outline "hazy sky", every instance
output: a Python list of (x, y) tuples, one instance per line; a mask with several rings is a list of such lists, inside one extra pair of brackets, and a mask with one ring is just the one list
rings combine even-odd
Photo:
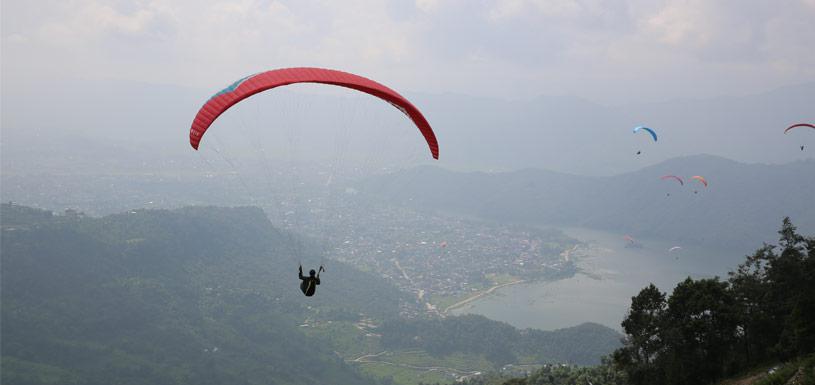
[(815, 0), (720, 1), (708, 0), (429, 0), (341, 1), (169, 0), (133, 1), (59, 0), (2, 0), (2, 69), (4, 94), (52, 80), (113, 79), (184, 85), (215, 89), (251, 72), (289, 66), (323, 66), (360, 73), (405, 91), (440, 93), (447, 92), (524, 99), (538, 95), (574, 95), (604, 103), (747, 94), (815, 80)]

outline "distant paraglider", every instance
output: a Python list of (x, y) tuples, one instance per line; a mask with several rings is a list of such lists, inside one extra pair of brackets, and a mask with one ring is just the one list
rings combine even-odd
[(631, 236), (626, 234), (625, 236), (624, 234), (624, 239), (627, 241), (625, 247), (628, 248), (638, 248), (643, 247)]
[[(635, 134), (641, 130), (647, 132), (648, 132), (655, 142), (657, 141), (657, 136), (656, 132), (652, 129), (651, 128), (640, 125), (641, 126), (634, 127), (632, 131)], [(639, 155), (643, 152), (639, 149), (635, 155)]]
[[(708, 183), (706, 179), (705, 178), (701, 176), (695, 175), (696, 176), (692, 176), (691, 179), (697, 180), (704, 185), (705, 189), (706, 188), (708, 187)], [(697, 192), (698, 194), (698, 190), (694, 190), (695, 195)]]
[[(800, 123), (789, 126), (784, 131), (785, 135), (786, 134), (791, 130), (796, 128), (807, 127), (815, 129), (815, 125), (807, 123)], [(804, 145), (800, 145), (800, 151), (804, 151), (805, 147)]]
[(684, 185), (684, 181), (679, 177), (674, 175), (665, 175), (659, 178), (663, 180), (670, 179), (672, 179), (678, 181), (680, 185)]
[(705, 187), (708, 187), (708, 183), (706, 179), (704, 177), (696, 175), (691, 177), (692, 179), (700, 181)]
[(677, 260), (679, 259), (678, 252), (682, 250), (682, 247), (678, 246), (674, 246), (669, 249), (669, 253), (673, 254), (676, 252), (674, 259)]
[[(671, 179), (675, 180), (682, 186), (684, 185), (684, 181), (680, 177), (673, 175), (665, 175), (661, 177), (660, 178), (660, 179), (665, 180), (671, 180)], [(669, 196), (672, 194), (668, 193), (667, 192), (667, 196)]]
[(789, 132), (791, 130), (795, 128), (803, 127), (807, 127), (815, 129), (815, 125), (807, 123), (799, 123), (790, 126), (786, 128), (784, 132), (785, 134)]
[(633, 133), (637, 133), (641, 130), (648, 132), (656, 143), (658, 139), (656, 132), (652, 129), (651, 128), (640, 125), (641, 126), (638, 126), (633, 129)]

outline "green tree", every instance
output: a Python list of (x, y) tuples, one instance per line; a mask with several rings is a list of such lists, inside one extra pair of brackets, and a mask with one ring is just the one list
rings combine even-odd
[(746, 261), (738, 267), (735, 272), (731, 272), (729, 281), (735, 302), (736, 312), (738, 318), (740, 338), (737, 349), (739, 362), (745, 367), (768, 360), (781, 331), (781, 326), (774, 321), (770, 311), (767, 279), (766, 279), (768, 263), (775, 257), (773, 253), (774, 245), (765, 245), (752, 255), (748, 256)]
[(662, 331), (664, 343), (663, 355), (660, 360), (666, 376), (664, 383), (683, 384), (702, 384), (719, 378), (728, 371), (733, 348), (737, 340), (738, 320), (734, 298), (727, 282), (722, 282), (718, 278), (697, 280), (688, 279), (677, 285), (668, 301), (668, 307), (663, 324), (667, 327)]
[(614, 353), (614, 361), (628, 376), (631, 382), (636, 385), (658, 383), (662, 375), (660, 368), (655, 364), (663, 347), (663, 339), (661, 334), (662, 326), (662, 318), (667, 306), (665, 295), (655, 285), (651, 284), (632, 299), (632, 304), (629, 312), (622, 325), (627, 336), (624, 341), (625, 346)]
[(797, 233), (797, 229), (787, 217), (783, 222), (782, 228), (779, 232), (781, 252), (779, 256), (771, 261), (771, 267), (768, 271), (768, 279), (771, 296), (774, 301), (773, 311), (776, 319), (783, 327), (776, 349), (783, 359), (790, 358), (811, 352), (815, 349), (815, 326), (812, 326), (815, 315), (815, 262), (813, 258), (813, 239), (808, 239)]

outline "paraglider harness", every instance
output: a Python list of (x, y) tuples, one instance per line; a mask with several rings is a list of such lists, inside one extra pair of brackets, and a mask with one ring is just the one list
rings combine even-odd
[(314, 274), (314, 270), (311, 270), (309, 276), (304, 276), (302, 273), (302, 265), (300, 265), (299, 270), (299, 278), (301, 281), (300, 288), (304, 295), (309, 297), (314, 295), (316, 290), (316, 286), (320, 284), (320, 279), (319, 277), (321, 272), (325, 271), (324, 267), (321, 265), (316, 273), (316, 277)]

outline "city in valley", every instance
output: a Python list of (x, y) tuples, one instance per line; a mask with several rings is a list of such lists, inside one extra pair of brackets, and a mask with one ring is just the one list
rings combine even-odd
[[(577, 270), (575, 261), (570, 259), (568, 251), (579, 245), (578, 241), (568, 237), (558, 230), (527, 225), (491, 222), (456, 214), (415, 209), (366, 196), (350, 187), (331, 191), (301, 182), (304, 186), (296, 189), (254, 184), (249, 176), (232, 173), (228, 175), (206, 174), (198, 179), (148, 174), (133, 176), (104, 175), (92, 178), (79, 176), (50, 176), (58, 188), (42, 188), (37, 177), (21, 175), (4, 176), (5, 187), (12, 199), (25, 193), (29, 198), (18, 203), (59, 211), (69, 209), (89, 215), (103, 215), (126, 211), (134, 207), (172, 208), (192, 204), (256, 205), (264, 209), (274, 226), (315, 240), (323, 246), (324, 259), (344, 262), (387, 279), (400, 289), (415, 295), (415, 302), (402, 304), (403, 315), (414, 316), (424, 313), (435, 316), (445, 316), (448, 310), (475, 298), (496, 287), (525, 281), (552, 280), (572, 276)], [(157, 186), (174, 188), (174, 194), (161, 194)], [(312, 261), (320, 258), (312, 255), (297, 255), (301, 260)], [(121, 192), (115, 198), (111, 196), (113, 190)], [(195, 188), (196, 183), (203, 183), (205, 188)]]

